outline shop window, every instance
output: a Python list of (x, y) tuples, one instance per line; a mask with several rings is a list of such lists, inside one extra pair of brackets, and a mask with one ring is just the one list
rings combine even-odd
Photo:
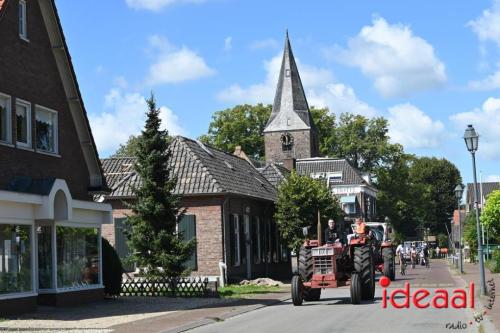
[(1, 224), (0, 229), (0, 294), (6, 294), (28, 292), (33, 291), (32, 276), (31, 230), (31, 226), (17, 225), (8, 224), (10, 225)]
[(61, 288), (82, 287), (92, 285), (99, 284), (99, 268), (100, 264), (99, 251), (99, 230), (96, 228), (79, 228), (58, 226), (56, 230), (57, 234), (57, 287)]
[(39, 289), (50, 289), (54, 288), (53, 284), (52, 253), (52, 226), (41, 226), (37, 228), (38, 255), (38, 271)]

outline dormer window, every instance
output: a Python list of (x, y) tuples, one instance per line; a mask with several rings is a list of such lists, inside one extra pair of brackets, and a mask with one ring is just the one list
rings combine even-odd
[(285, 77), (290, 77), (290, 69), (286, 69), (285, 72)]
[(27, 28), (27, 27), (26, 2), (25, 0), (20, 0), (19, 3), (19, 35), (21, 39), (28, 41)]

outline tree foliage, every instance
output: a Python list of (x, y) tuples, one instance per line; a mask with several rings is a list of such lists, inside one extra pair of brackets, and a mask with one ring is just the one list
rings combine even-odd
[(298, 250), (304, 241), (303, 230), (304, 227), (315, 227), (317, 224), (317, 212), (320, 211), (322, 224), (330, 218), (336, 218), (340, 213), (339, 203), (331, 194), (324, 181), (298, 175), (294, 170), (291, 175), (279, 185), (277, 208), (275, 215), (282, 237), (291, 249)]
[(464, 222), (464, 226), (463, 235), (464, 239), (467, 243), (470, 248), (472, 258), (474, 258), (477, 254), (478, 241), (477, 234), (477, 227), (475, 214), (475, 210), (471, 210), (467, 215)]
[(189, 257), (194, 249), (195, 241), (185, 242), (176, 230), (177, 221), (184, 215), (181, 207), (180, 196), (173, 194), (176, 183), (176, 179), (170, 166), (171, 152), (169, 148), (168, 132), (160, 129), (159, 111), (153, 96), (147, 100), (148, 107), (146, 124), (137, 145), (135, 169), (140, 176), (142, 181), (141, 185), (134, 189), (136, 200), (130, 206), (134, 214), (127, 217), (127, 222), (130, 227), (127, 235), (132, 253), (132, 258), (144, 273), (150, 276), (178, 276), (185, 273), (184, 263)]
[(127, 143), (121, 144), (117, 150), (111, 157), (131, 157), (136, 156), (136, 155), (138, 148), (139, 141), (141, 140), (141, 136), (139, 135), (136, 136), (132, 135), (128, 137)]
[(199, 141), (227, 152), (233, 152), (236, 146), (241, 146), (244, 152), (249, 156), (258, 159), (264, 159), (264, 139), (263, 132), (266, 124), (271, 114), (272, 106), (268, 105), (258, 104), (254, 106), (246, 104), (244, 105), (238, 105), (232, 108), (215, 112), (209, 125), (208, 134), (201, 136)]
[(489, 194), (484, 208), (481, 215), (481, 223), (487, 228), (489, 232), (489, 236), (499, 242), (500, 242), (500, 190), (496, 190)]

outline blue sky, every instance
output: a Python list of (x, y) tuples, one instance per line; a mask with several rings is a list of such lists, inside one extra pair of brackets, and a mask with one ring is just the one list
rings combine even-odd
[(242, 103), (272, 102), (286, 29), (289, 34), (310, 105), (327, 106), (335, 113), (350, 112), (371, 116), (383, 116), (389, 119), (391, 137), (404, 145), (407, 152), (447, 158), (457, 165), (466, 181), (471, 181), (470, 159), (461, 137), (467, 124), (473, 123), (481, 136), (477, 162), (485, 180), (500, 181), (500, 1), (365, 1), (159, 0), (56, 1), (100, 154), (106, 158), (130, 135), (139, 133), (144, 121), (144, 98), (153, 90), (170, 133), (196, 137), (206, 132), (213, 112)]

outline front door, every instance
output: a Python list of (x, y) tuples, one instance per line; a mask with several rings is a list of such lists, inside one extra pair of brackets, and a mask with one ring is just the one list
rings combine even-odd
[(245, 240), (246, 252), (245, 250), (246, 256), (246, 271), (247, 279), (251, 279), (251, 270), (252, 262), (251, 257), (252, 259), (251, 252), (251, 237), (250, 218), (247, 214), (244, 217), (244, 228)]

